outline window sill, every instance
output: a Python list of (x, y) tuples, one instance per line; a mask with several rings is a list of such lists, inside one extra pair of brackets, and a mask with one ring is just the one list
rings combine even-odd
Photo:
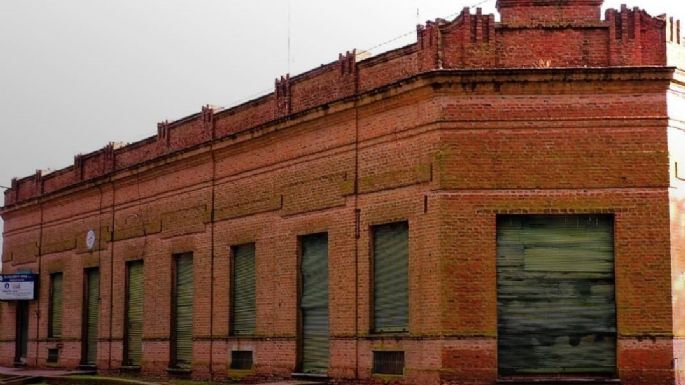
[(365, 336), (366, 338), (373, 339), (379, 339), (390, 338), (403, 339), (407, 338), (411, 336), (409, 332), (373, 332)]
[(402, 374), (391, 374), (373, 373), (372, 376), (375, 379), (382, 380), (380, 381), (386, 382), (395, 381), (404, 379), (404, 375)]

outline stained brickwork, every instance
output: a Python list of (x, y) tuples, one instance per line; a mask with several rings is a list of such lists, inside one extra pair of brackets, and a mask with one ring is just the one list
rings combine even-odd
[[(28, 366), (76, 367), (82, 362), (83, 269), (100, 267), (101, 288), (97, 366), (103, 373), (124, 370), (126, 261), (144, 260), (144, 307), (142, 375), (166, 376), (170, 358), (173, 254), (192, 252), (194, 261), (193, 378), (288, 377), (300, 361), (298, 300), (299, 236), (327, 231), (329, 243), (329, 286), (330, 376), (341, 381), (389, 380), (372, 374), (373, 350), (405, 351), (405, 372), (394, 380), (409, 384), (495, 384), (498, 378), (497, 345), (496, 222), (498, 214), (613, 214), (618, 347), (617, 376), (625, 385), (672, 384), (683, 372), (685, 325), (685, 234), (683, 184), (685, 177), (685, 154), (683, 73), (674, 67), (682, 50), (679, 22), (663, 17), (655, 18), (638, 9), (609, 10), (600, 20), (600, 0), (498, 0), (501, 20), (466, 9), (453, 21), (437, 19), (417, 29), (417, 43), (361, 61), (353, 50), (340, 55), (337, 61), (298, 76), (277, 78), (274, 93), (226, 110), (205, 106), (200, 112), (177, 121), (159, 123), (156, 136), (122, 147), (113, 146), (75, 157), (73, 167), (13, 180), (1, 212), (4, 222), (3, 274), (27, 269), (40, 274), (39, 298), (29, 304)], [(409, 334), (372, 334), (372, 225), (406, 220), (409, 225)], [(254, 242), (256, 250), (256, 331), (253, 337), (231, 337), (231, 246)], [(49, 273), (64, 272), (64, 330), (60, 339), (48, 338)], [(11, 366), (15, 353), (16, 303), (0, 304), (0, 365)], [(233, 350), (252, 350), (255, 367), (246, 373), (228, 370)], [(48, 348), (60, 350), (57, 364), (47, 364)], [(96, 233), (96, 244), (89, 249), (85, 236), (90, 229)]]

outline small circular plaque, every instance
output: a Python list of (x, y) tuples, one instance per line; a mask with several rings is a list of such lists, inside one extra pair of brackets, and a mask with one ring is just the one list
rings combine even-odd
[(86, 237), (86, 245), (89, 250), (91, 250), (94, 248), (96, 239), (96, 235), (94, 231), (92, 229), (88, 231)]

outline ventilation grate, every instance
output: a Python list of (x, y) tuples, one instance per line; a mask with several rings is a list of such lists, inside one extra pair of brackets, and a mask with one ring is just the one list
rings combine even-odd
[(373, 354), (373, 373), (379, 374), (402, 375), (404, 370), (404, 351), (375, 351)]
[(238, 370), (247, 370), (252, 369), (253, 365), (253, 351), (232, 351), (231, 358), (231, 364), (230, 368)]
[(57, 348), (49, 348), (48, 351), (47, 362), (50, 363), (57, 363), (59, 358), (59, 349)]

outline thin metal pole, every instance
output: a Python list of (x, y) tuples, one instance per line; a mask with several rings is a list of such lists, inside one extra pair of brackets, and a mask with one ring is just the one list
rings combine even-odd
[(291, 0), (288, 0), (287, 24), (287, 73), (290, 74), (291, 56)]

